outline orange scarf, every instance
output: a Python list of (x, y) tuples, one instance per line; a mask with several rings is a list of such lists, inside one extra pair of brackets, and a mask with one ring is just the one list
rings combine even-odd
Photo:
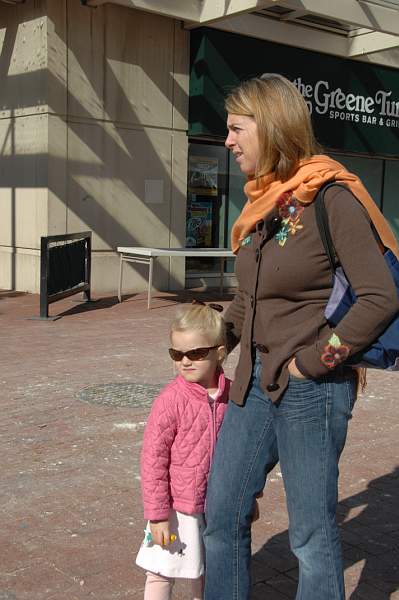
[(343, 165), (325, 155), (315, 155), (309, 159), (301, 160), (295, 174), (287, 181), (275, 180), (273, 174), (249, 180), (243, 188), (248, 200), (232, 229), (231, 237), (233, 253), (237, 253), (242, 241), (249, 233), (253, 231), (257, 222), (264, 219), (274, 208), (277, 201), (284, 192), (292, 192), (296, 199), (303, 204), (309, 204), (313, 202), (320, 187), (330, 181), (336, 181), (347, 186), (366, 209), (384, 245), (392, 250), (397, 257), (399, 257), (399, 248), (395, 237), (386, 220), (357, 176), (347, 171)]

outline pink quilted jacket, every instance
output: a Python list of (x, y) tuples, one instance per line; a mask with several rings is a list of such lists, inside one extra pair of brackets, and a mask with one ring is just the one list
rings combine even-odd
[(230, 382), (221, 371), (219, 378), (219, 393), (215, 401), (210, 401), (206, 390), (198, 384), (186, 382), (184, 378), (179, 376), (166, 386), (154, 401), (145, 431), (141, 459), (141, 480), (145, 519), (156, 520), (167, 520), (171, 508), (187, 514), (204, 513), (204, 508), (207, 480), (217, 435), (221, 425), (227, 405)]

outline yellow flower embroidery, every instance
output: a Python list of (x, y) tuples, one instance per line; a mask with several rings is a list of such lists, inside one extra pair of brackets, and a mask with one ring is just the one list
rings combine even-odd
[(299, 223), (299, 218), (295, 221), (288, 221), (287, 226), (288, 224), (288, 230), (290, 234), (295, 235), (297, 231), (303, 229), (303, 225)]
[(304, 227), (300, 222), (300, 218), (304, 208), (292, 194), (287, 192), (280, 197), (277, 202), (280, 217), (282, 218), (282, 221), (280, 229), (275, 236), (280, 246), (284, 246), (287, 240), (289, 234), (294, 235)]

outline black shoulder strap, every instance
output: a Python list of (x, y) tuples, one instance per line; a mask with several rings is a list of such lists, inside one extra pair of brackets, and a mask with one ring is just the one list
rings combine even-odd
[[(315, 215), (321, 239), (326, 253), (329, 260), (332, 273), (334, 274), (336, 269), (335, 268), (336, 262), (335, 260), (336, 254), (332, 240), (328, 220), (328, 215), (325, 207), (324, 198), (325, 191), (332, 186), (340, 187), (352, 193), (345, 185), (333, 181), (326, 184), (321, 187), (318, 192), (314, 202), (315, 204)], [(373, 223), (370, 218), (370, 226), (373, 232), (375, 239), (383, 253), (385, 249), (380, 237)], [(358, 199), (352, 194), (356, 200)]]
[(344, 185), (333, 182), (329, 182), (321, 187), (318, 192), (315, 201), (315, 209), (316, 221), (318, 226), (321, 239), (326, 253), (329, 260), (331, 269), (334, 274), (335, 271), (335, 252), (330, 231), (327, 212), (325, 207), (324, 198), (325, 191), (332, 186), (338, 186), (347, 190), (348, 188)]

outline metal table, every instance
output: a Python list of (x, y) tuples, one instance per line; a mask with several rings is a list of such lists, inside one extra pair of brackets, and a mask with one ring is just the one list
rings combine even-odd
[(223, 287), (224, 270), (226, 258), (232, 258), (235, 256), (231, 250), (224, 248), (160, 248), (138, 247), (117, 247), (117, 250), (120, 254), (119, 284), (118, 287), (118, 299), (121, 303), (122, 295), (123, 262), (132, 262), (143, 263), (149, 265), (148, 288), (148, 300), (147, 305), (149, 310), (151, 303), (152, 282), (153, 274), (153, 262), (155, 258), (164, 256), (171, 257), (211, 257), (220, 259), (220, 288), (222, 293)]

